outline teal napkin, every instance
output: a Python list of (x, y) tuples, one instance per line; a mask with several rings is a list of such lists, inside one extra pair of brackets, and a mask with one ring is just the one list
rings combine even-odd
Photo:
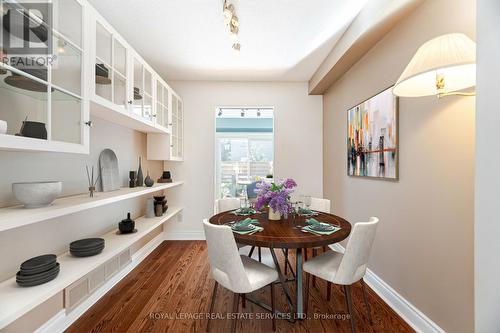
[(310, 209), (300, 207), (298, 210), (298, 214), (303, 216), (307, 216), (318, 215), (318, 213)]
[(232, 230), (235, 234), (236, 233), (244, 235), (247, 234), (252, 234), (254, 233), (263, 231), (264, 229), (263, 227), (257, 226), (254, 225), (254, 228), (251, 230), (239, 231), (241, 230), (235, 230), (233, 227)]
[(341, 228), (336, 227), (332, 228), (334, 229), (321, 231), (317, 230), (313, 230), (308, 226), (306, 226), (301, 229), (304, 230), (304, 231), (319, 235), (330, 235), (340, 230)]
[(254, 209), (250, 207), (248, 208), (240, 208), (234, 211), (233, 214), (236, 215), (252, 215), (256, 213), (255, 209)]
[(233, 228), (235, 226), (245, 226), (251, 224), (257, 224), (260, 222), (256, 219), (246, 218), (246, 219), (239, 221), (238, 221), (233, 224)]
[[(336, 232), (341, 229), (341, 228), (334, 226), (334, 228), (330, 230), (318, 230), (312, 229), (308, 226), (306, 226), (301, 229), (315, 234), (322, 235), (330, 235)], [(312, 218), (305, 220), (305, 224), (306, 223), (313, 226), (322, 226), (320, 225), (327, 226), (331, 226), (330, 224), (321, 222), (313, 218)]]

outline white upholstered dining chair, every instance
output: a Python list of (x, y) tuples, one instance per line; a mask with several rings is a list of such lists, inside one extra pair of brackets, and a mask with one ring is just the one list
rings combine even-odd
[(329, 199), (319, 198), (313, 198), (315, 197), (311, 198), (311, 202), (310, 209), (322, 212), (329, 213), (330, 213), (331, 207), (331, 202)]
[[(240, 255), (233, 235), (230, 227), (211, 224), (205, 219), (203, 223), (207, 243), (211, 274), (215, 281), (209, 313), (212, 314), (214, 306), (217, 290), (219, 284), (234, 293), (232, 313), (237, 313), (239, 308), (239, 300), (241, 297), (244, 308), (245, 293), (250, 293), (270, 284), (271, 294), (271, 310), (274, 315), (275, 310), (274, 301), (274, 287), (273, 283), (278, 279), (278, 274), (276, 270), (249, 257)], [(236, 318), (232, 317), (231, 332), (235, 332), (236, 326)], [(275, 330), (275, 317), (273, 314), (272, 319), (273, 330)], [(207, 332), (209, 331), (210, 325), (210, 318), (207, 324)]]
[(217, 214), (225, 211), (234, 210), (240, 208), (240, 199), (238, 198), (222, 198), (224, 199), (219, 199), (215, 200), (215, 214)]
[(344, 253), (340, 253), (335, 251), (328, 251), (305, 262), (302, 269), (307, 273), (306, 284), (306, 310), (309, 296), (309, 285), (310, 275), (316, 276), (325, 280), (331, 283), (342, 285), (344, 289), (348, 310), (351, 320), (351, 331), (355, 332), (354, 320), (352, 308), (351, 285), (356, 282), (361, 281), (362, 290), (365, 304), (367, 308), (370, 324), (372, 321), (370, 307), (367, 298), (363, 278), (366, 272), (368, 262), (379, 219), (375, 217), (371, 217), (368, 222), (360, 222), (355, 224), (353, 228)]
[[(215, 200), (215, 214), (216, 214), (227, 211), (234, 210), (240, 208), (241, 202), (239, 198), (222, 198), (224, 199), (219, 199)], [(262, 260), (262, 252), (260, 247), (258, 247), (258, 252), (259, 262), (263, 261)], [(246, 246), (247, 245), (237, 243), (238, 248), (241, 248)], [(249, 253), (250, 257), (254, 250), (254, 247), (252, 247)]]

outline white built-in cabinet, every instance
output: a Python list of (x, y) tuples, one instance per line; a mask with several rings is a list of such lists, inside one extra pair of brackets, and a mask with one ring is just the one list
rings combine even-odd
[[(28, 58), (18, 53), (10, 55), (9, 61), (5, 60), (11, 52), (6, 45), (6, 40), (0, 48), (0, 120), (7, 124), (6, 133), (0, 133), (0, 149), (8, 150), (58, 151), (63, 152), (88, 153), (89, 137), (89, 118), (88, 97), (85, 76), (88, 69), (86, 62), (88, 55), (88, 46), (86, 42), (85, 14), (86, 10), (85, 3), (77, 0), (54, 0), (53, 30), (49, 32), (52, 38), (52, 55), (36, 58), (37, 65), (27, 64)], [(19, 11), (22, 3), (1, 1), (3, 12), (13, 14)], [(24, 121), (31, 126), (37, 126), (36, 137), (19, 136)], [(23, 37), (10, 34), (10, 45), (18, 45), (24, 43)]]
[[(88, 154), (91, 131), (90, 115), (145, 133), (158, 135), (148, 137), (148, 146), (162, 147), (151, 159), (172, 160), (183, 160), (183, 118), (182, 99), (98, 12), (84, 0), (53, 0), (56, 22), (52, 33), (56, 63), (37, 70), (25, 70), (0, 62), (0, 119), (8, 122), (7, 134), (0, 134), (0, 150), (22, 150), (67, 152)], [(16, 136), (25, 118), (45, 124), (47, 132), (47, 139)], [(0, 0), (6, 9), (13, 5)]]

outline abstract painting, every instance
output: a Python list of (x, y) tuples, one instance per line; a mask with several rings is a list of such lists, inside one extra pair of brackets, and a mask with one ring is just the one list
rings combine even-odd
[(371, 177), (392, 180), (398, 180), (398, 100), (392, 93), (392, 88), (389, 88), (348, 110), (347, 166), (348, 176)]

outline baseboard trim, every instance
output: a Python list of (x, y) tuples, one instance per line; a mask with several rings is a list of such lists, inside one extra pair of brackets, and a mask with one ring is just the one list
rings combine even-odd
[(42, 333), (63, 332), (72, 324), (93, 305), (119, 282), (165, 240), (163, 233), (160, 233), (143, 247), (133, 254), (132, 257), (131, 263), (109, 280), (76, 308), (67, 315), (64, 309), (59, 312), (36, 331), (38, 333)]
[(203, 232), (170, 232), (166, 231), (165, 233), (164, 231), (165, 236), (165, 240), (205, 240), (205, 236)]
[[(371, 289), (375, 291), (379, 297), (380, 297), (404, 320), (414, 329), (418, 332), (431, 333), (445, 333), (445, 331), (423, 313), (378, 276), (374, 272), (369, 269), (368, 268), (364, 279)], [(343, 253), (346, 249), (337, 243), (330, 246), (331, 248), (339, 252)]]

